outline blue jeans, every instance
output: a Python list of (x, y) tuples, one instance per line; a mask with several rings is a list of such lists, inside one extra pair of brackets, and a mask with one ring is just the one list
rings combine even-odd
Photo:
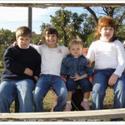
[(81, 88), (83, 92), (88, 92), (92, 91), (92, 83), (87, 79), (89, 78), (80, 79), (82, 80), (74, 81), (74, 80), (69, 78), (66, 83), (67, 90), (70, 91), (75, 91), (76, 90), (78, 85), (80, 85)]
[(19, 103), (19, 112), (32, 112), (34, 107), (33, 106), (33, 94), (32, 92), (34, 88), (34, 83), (33, 81), (29, 79), (24, 79), (26, 80), (9, 80), (3, 81), (0, 85), (0, 112), (9, 112), (9, 109), (12, 102), (14, 101), (15, 97), (18, 97)]
[(54, 90), (58, 98), (57, 100), (57, 104), (54, 109), (54, 111), (62, 111), (64, 109), (66, 102), (67, 94), (67, 90), (64, 82), (59, 76), (51, 75), (41, 75), (41, 76), (36, 85), (35, 91), (34, 92), (34, 96), (35, 108), (36, 112), (44, 111), (43, 110), (43, 100), (45, 96), (51, 87)]
[[(94, 84), (92, 92), (92, 105), (93, 109), (103, 109), (103, 103), (105, 95), (106, 90), (108, 86), (108, 81), (110, 77), (114, 71), (114, 69), (106, 69), (104, 70), (97, 70), (95, 71), (94, 80)], [(125, 77), (123, 74), (117, 81), (112, 88), (114, 89), (114, 108), (124, 108), (125, 106)]]

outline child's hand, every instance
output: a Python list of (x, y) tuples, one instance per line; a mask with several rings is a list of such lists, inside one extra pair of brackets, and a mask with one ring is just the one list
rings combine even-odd
[(24, 73), (25, 74), (31, 76), (33, 76), (33, 71), (29, 68), (25, 68)]
[(76, 73), (74, 80), (75, 81), (77, 81), (87, 77), (87, 74), (85, 74), (81, 76), (77, 74)]
[(35, 75), (34, 78), (37, 82), (38, 79), (37, 75), (36, 77)]
[(119, 75), (114, 74), (113, 73), (109, 79), (108, 84), (111, 86), (113, 86), (117, 81), (119, 77), (117, 76)]
[(17, 44), (17, 42), (13, 42), (12, 45), (12, 46), (16, 46)]
[(65, 82), (66, 82), (66, 77), (62, 76), (61, 75), (61, 79)]

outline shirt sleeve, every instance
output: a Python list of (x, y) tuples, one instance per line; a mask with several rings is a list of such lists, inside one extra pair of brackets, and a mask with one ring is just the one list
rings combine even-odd
[(61, 75), (69, 75), (67, 74), (68, 72), (67, 71), (68, 67), (67, 66), (66, 59), (65, 57), (62, 61), (61, 70)]
[(115, 74), (119, 76), (119, 78), (122, 74), (125, 68), (125, 51), (123, 45), (120, 41), (117, 41), (116, 43), (117, 57), (118, 64), (114, 73)]
[(95, 60), (94, 45), (94, 43), (92, 43), (89, 48), (87, 53), (86, 57), (90, 62), (94, 62)]
[(36, 58), (36, 68), (34, 72), (34, 75), (38, 77), (39, 77), (41, 69), (41, 56), (38, 54)]
[(63, 46), (62, 45), (63, 53), (65, 56), (69, 54), (69, 49), (67, 47)]
[(89, 76), (92, 76), (93, 74), (93, 70), (92, 66), (89, 65), (89, 61), (86, 59), (85, 61), (86, 71)]
[(10, 49), (12, 48), (9, 48), (5, 51), (4, 56), (4, 60), (5, 68), (9, 70), (14, 73), (19, 74), (24, 74), (25, 67), (21, 64), (17, 62), (15, 58), (16, 58), (15, 53)]
[(41, 54), (40, 47), (41, 45), (30, 44), (32, 47), (36, 49), (39, 54)]

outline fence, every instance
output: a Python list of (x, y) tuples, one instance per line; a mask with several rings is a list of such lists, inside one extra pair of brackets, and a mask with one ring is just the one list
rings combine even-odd
[(63, 112), (50, 112), (34, 113), (0, 113), (0, 121), (111, 121), (115, 120), (119, 121), (121, 120), (125, 120), (125, 109), (123, 108), (119, 109), (113, 109), (99, 110), (83, 111), (79, 111)]

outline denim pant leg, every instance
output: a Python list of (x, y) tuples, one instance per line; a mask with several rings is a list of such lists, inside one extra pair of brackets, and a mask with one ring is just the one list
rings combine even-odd
[(18, 95), (19, 105), (19, 112), (33, 112), (34, 105), (33, 100), (33, 94), (34, 84), (33, 80), (27, 79), (23, 80), (21, 80), (16, 82), (17, 91)]
[(88, 92), (92, 91), (92, 83), (86, 78), (79, 80), (78, 82), (80, 85), (84, 94), (84, 92)]
[(50, 78), (46, 76), (42, 75), (44, 76), (41, 76), (37, 83), (35, 88), (34, 95), (35, 109), (36, 112), (40, 112), (43, 111), (43, 100), (48, 91), (49, 91), (50, 87), (49, 80)]
[(16, 93), (16, 87), (14, 83), (15, 82), (10, 80), (8, 81), (3, 81), (0, 85), (0, 112), (9, 112), (9, 109), (11, 104), (15, 97)]
[(70, 91), (74, 92), (77, 86), (77, 85), (73, 79), (68, 79), (66, 83), (66, 87), (68, 91)]
[(103, 109), (103, 103), (105, 95), (105, 93), (107, 86), (107, 79), (105, 75), (104, 76), (103, 72), (100, 71), (100, 72), (95, 73), (94, 78), (94, 83), (92, 91), (92, 108), (95, 109)]
[(60, 77), (56, 77), (54, 80), (53, 87), (54, 90), (57, 95), (58, 99), (57, 100), (57, 104), (54, 109), (54, 111), (63, 111), (66, 104), (67, 94), (67, 90), (64, 82)]
[(119, 78), (117, 82), (114, 86), (114, 108), (125, 108), (125, 76), (121, 76), (121, 78)]

